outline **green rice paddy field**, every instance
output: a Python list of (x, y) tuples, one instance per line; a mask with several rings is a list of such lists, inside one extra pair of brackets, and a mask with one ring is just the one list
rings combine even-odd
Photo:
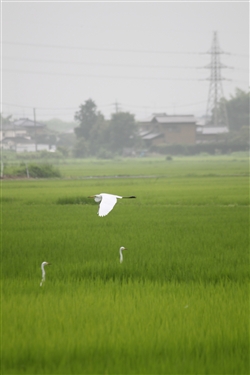
[[(49, 180), (1, 180), (2, 219), (1, 316), (1, 374), (240, 374), (249, 374), (249, 312), (249, 165), (247, 156), (174, 159), (171, 163), (162, 159), (143, 159), (111, 161), (85, 161), (58, 165), (64, 178)], [(108, 216), (101, 218), (97, 215), (98, 205), (85, 197), (102, 192), (124, 195), (137, 195), (134, 200), (120, 200)], [(46, 267), (46, 282), (40, 288), (42, 261), (52, 262)], [(123, 264), (119, 262), (119, 246), (127, 247)]]

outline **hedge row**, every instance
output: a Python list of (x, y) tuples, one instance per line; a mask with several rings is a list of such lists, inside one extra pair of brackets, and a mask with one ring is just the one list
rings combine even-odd
[(52, 165), (47, 163), (38, 165), (33, 163), (27, 165), (23, 163), (21, 163), (19, 167), (13, 167), (8, 170), (5, 174), (7, 176), (25, 177), (40, 178), (46, 178), (61, 177), (61, 174), (59, 170)]
[(150, 152), (156, 152), (161, 154), (178, 155), (197, 155), (195, 154), (205, 153), (213, 155), (216, 154), (229, 154), (233, 152), (245, 151), (249, 151), (249, 144), (220, 144), (206, 144), (184, 145), (179, 145), (175, 144), (169, 145), (155, 145), (150, 147)]

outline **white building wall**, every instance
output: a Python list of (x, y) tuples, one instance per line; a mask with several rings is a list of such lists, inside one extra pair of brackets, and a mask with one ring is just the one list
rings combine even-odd
[[(35, 152), (36, 150), (36, 145), (34, 144), (17, 144), (16, 148), (16, 152)], [(56, 146), (54, 145), (50, 146), (46, 144), (38, 144), (37, 147), (37, 151), (43, 151), (43, 150), (51, 152), (55, 152), (56, 150)]]

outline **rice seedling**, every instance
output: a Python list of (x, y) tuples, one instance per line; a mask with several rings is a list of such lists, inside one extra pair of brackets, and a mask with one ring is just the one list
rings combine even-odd
[(3, 359), (4, 373), (45, 373), (49, 374), (76, 373), (86, 374), (93, 373), (169, 373), (242, 373), (247, 374), (249, 349), (248, 332), (248, 305), (246, 299), (247, 287), (234, 283), (207, 285), (200, 283), (166, 283), (162, 284), (137, 281), (131, 279), (124, 283), (110, 280), (106, 282), (97, 278), (95, 282), (88, 280), (71, 283), (48, 282), (45, 288), (35, 288), (32, 282), (27, 282), (18, 289), (14, 282), (8, 286), (12, 289), (12, 298), (4, 297), (4, 319), (3, 338), (4, 342)]
[[(2, 181), (2, 267), (1, 271), (2, 317), (2, 374), (153, 374), (216, 374), (249, 374), (249, 203), (247, 170), (233, 177), (228, 169), (227, 176), (222, 176), (217, 165), (216, 176), (187, 176), (192, 169), (180, 168), (176, 177), (174, 170), (171, 178), (121, 179)], [(94, 206), (92, 200), (85, 201), (85, 197), (102, 191), (123, 195), (134, 194), (137, 200), (123, 200), (105, 219), (97, 216), (98, 205)], [(42, 260), (53, 263), (46, 270), (46, 280), (40, 288)], [(119, 246), (128, 248), (121, 265), (119, 259)]]

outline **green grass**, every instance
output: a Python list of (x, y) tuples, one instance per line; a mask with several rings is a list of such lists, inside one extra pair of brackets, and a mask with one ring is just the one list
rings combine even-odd
[(31, 282), (27, 282), (18, 289), (12, 284), (14, 292), (12, 298), (6, 298), (3, 302), (9, 314), (8, 340), (4, 342), (4, 373), (49, 373), (53, 374), (124, 373), (130, 374), (149, 373), (166, 374), (201, 373), (248, 374), (247, 358), (249, 354), (248, 335), (248, 304), (245, 297), (248, 291), (248, 287), (233, 283), (210, 285), (205, 286), (195, 283), (143, 283), (131, 279), (125, 283), (120, 283), (116, 280), (105, 282), (97, 278), (95, 282), (88, 280), (73, 283), (47, 282), (45, 289), (35, 289)]
[(247, 156), (235, 156), (222, 156), (191, 157), (187, 158), (181, 157), (174, 157), (172, 161), (167, 161), (166, 157), (156, 158), (127, 159), (107, 160), (90, 160), (92, 161), (80, 160), (77, 162), (68, 160), (60, 164), (61, 172), (64, 177), (74, 177), (101, 176), (106, 177), (110, 176), (125, 177), (136, 175), (137, 176), (146, 176), (150, 175), (157, 176), (164, 176), (168, 177), (173, 176), (195, 176), (224, 175), (231, 174), (236, 175), (248, 173), (248, 161)]
[[(51, 163), (60, 168), (61, 175), (65, 178), (104, 177), (114, 176), (118, 177), (141, 176), (155, 176), (176, 177), (183, 176), (188, 177), (213, 176), (238, 175), (245, 174), (249, 174), (248, 153), (236, 153), (231, 155), (209, 156), (210, 155), (187, 157), (173, 157), (173, 161), (168, 161), (165, 156), (161, 157), (147, 158), (117, 158), (113, 160), (85, 159), (56, 159), (46, 160)], [(14, 166), (16, 169), (22, 162), (15, 160), (7, 160), (4, 164), (4, 173), (7, 175), (12, 175)], [(44, 163), (44, 159), (37, 159), (35, 164)], [(27, 160), (28, 165), (31, 160)]]
[[(234, 160), (228, 162), (226, 171), (223, 160), (209, 163), (209, 177), (200, 168), (200, 161), (184, 161), (174, 166), (170, 177), (163, 176), (165, 164), (156, 161), (155, 169), (159, 168), (162, 178), (94, 179), (2, 181), (2, 352), (2, 374), (240, 374), (249, 374), (249, 194), (248, 163), (242, 161), (236, 175)], [(137, 196), (136, 200), (121, 200), (107, 217), (99, 218), (97, 214), (98, 206), (85, 197), (102, 192)], [(53, 264), (46, 267), (46, 283), (40, 288), (41, 271), (40, 265), (45, 259)], [(127, 246), (123, 264), (119, 263), (119, 246)], [(114, 167), (105, 164), (107, 174), (112, 175)], [(131, 175), (139, 167), (130, 163)]]

